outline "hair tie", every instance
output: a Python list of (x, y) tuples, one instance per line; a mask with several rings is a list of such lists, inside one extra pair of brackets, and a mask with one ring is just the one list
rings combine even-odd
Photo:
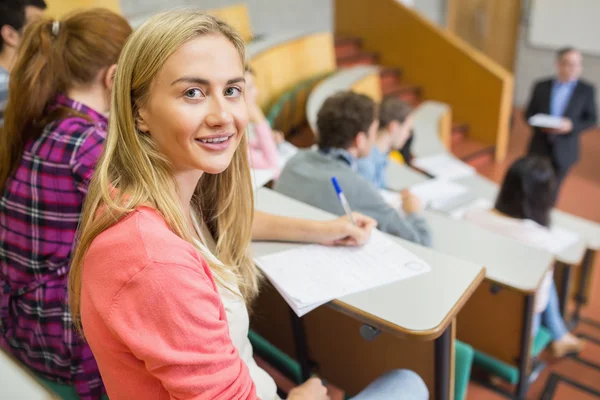
[(54, 37), (57, 37), (59, 33), (60, 27), (60, 21), (56, 20), (54, 20), (52, 24), (51, 32)]

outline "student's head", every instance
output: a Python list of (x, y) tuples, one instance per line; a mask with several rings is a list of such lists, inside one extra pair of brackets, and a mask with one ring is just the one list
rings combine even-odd
[[(257, 293), (259, 276), (249, 252), (253, 210), (253, 194), (244, 133), (248, 119), (244, 97), (245, 47), (241, 36), (227, 24), (209, 15), (193, 10), (179, 10), (165, 12), (152, 17), (135, 31), (123, 50), (115, 76), (108, 136), (103, 156), (96, 169), (84, 207), (79, 241), (70, 272), (70, 297), (74, 317), (78, 317), (82, 259), (95, 236), (141, 205), (151, 206), (161, 214), (172, 231), (183, 239), (193, 243), (193, 229), (188, 222), (190, 213), (204, 220), (217, 242), (216, 255), (224, 265), (214, 263), (207, 258), (217, 280), (222, 282), (231, 273), (235, 276), (244, 299), (249, 300)], [(193, 194), (190, 204), (184, 204), (181, 194), (191, 187)], [(218, 144), (215, 138), (227, 140)]]
[(42, 19), (32, 22), (25, 31), (14, 68), (10, 76), (8, 104), (4, 116), (4, 127), (0, 134), (0, 188), (20, 160), (25, 146), (28, 141), (39, 136), (45, 125), (54, 120), (60, 119), (73, 110), (61, 109), (48, 113), (47, 106), (58, 93), (68, 93), (74, 90), (84, 93), (87, 99), (96, 98), (98, 104), (104, 104), (104, 109), (97, 109), (98, 113), (108, 111), (108, 101), (112, 78), (120, 52), (132, 30), (124, 18), (106, 9), (88, 9), (71, 13), (60, 20)]
[(323, 104), (317, 115), (318, 141), (319, 148), (324, 149), (340, 148), (348, 150), (359, 158), (368, 156), (372, 149), (379, 124), (377, 117), (377, 108), (375, 102), (367, 96), (348, 91), (338, 93), (328, 98)]
[(525, 219), (530, 219), (544, 226), (550, 226), (550, 212), (553, 206), (553, 197), (555, 182), (555, 173), (550, 161), (546, 158), (538, 156), (526, 156), (515, 161), (508, 170), (506, 174), (496, 201), (495, 208), (504, 214), (514, 218)]
[(0, 0), (0, 54), (5, 55), (10, 58), (15, 54), (23, 33), (25, 26), (31, 22), (41, 17), (43, 12), (46, 8), (46, 3), (42, 0)]
[(413, 109), (409, 104), (393, 96), (385, 97), (381, 103), (379, 113), (379, 119), (380, 127), (379, 134), (389, 134), (391, 137), (391, 145), (393, 149), (397, 149), (402, 148), (410, 136), (413, 125), (413, 119), (412, 115)]
[(566, 82), (579, 79), (583, 69), (583, 58), (581, 53), (576, 49), (572, 47), (566, 47), (557, 51), (556, 65), (557, 71), (557, 75), (560, 81)]

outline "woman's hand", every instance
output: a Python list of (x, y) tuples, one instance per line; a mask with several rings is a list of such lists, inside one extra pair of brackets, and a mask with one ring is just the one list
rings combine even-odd
[(354, 226), (347, 216), (343, 216), (331, 221), (323, 222), (323, 228), (321, 237), (317, 242), (325, 245), (348, 246), (359, 246), (365, 244), (369, 239), (372, 231), (376, 226), (378, 222), (371, 218), (358, 213), (351, 213), (357, 226)]
[(327, 393), (327, 389), (319, 378), (312, 378), (307, 381), (301, 385), (291, 390), (288, 395), (287, 400), (328, 400), (330, 399)]

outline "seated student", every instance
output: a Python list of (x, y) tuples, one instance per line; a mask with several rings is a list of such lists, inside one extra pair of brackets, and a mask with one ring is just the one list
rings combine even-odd
[(381, 103), (379, 109), (379, 127), (376, 140), (372, 150), (368, 157), (357, 159), (357, 165), (359, 174), (382, 190), (387, 188), (387, 183), (385, 177), (385, 171), (388, 164), (388, 160), (390, 153), (393, 149), (398, 149), (402, 148), (411, 134), (412, 124), (412, 118), (411, 113), (413, 110), (410, 105), (394, 97), (387, 97)]
[(378, 229), (411, 241), (425, 245), (430, 245), (431, 241), (429, 230), (425, 220), (417, 214), (421, 209), (418, 199), (407, 191), (404, 195), (402, 206), (406, 215), (402, 216), (383, 199), (375, 186), (359, 175), (357, 171), (357, 160), (370, 154), (378, 127), (375, 103), (367, 96), (350, 92), (344, 92), (333, 95), (325, 101), (317, 116), (318, 138), (318, 151), (308, 150), (302, 151), (288, 162), (275, 186), (276, 191), (340, 216), (344, 212), (331, 182), (331, 177), (336, 177), (352, 209), (374, 218), (378, 223)]
[(18, 46), (21, 40), (22, 34), (26, 25), (35, 19), (41, 16), (46, 7), (44, 0), (2, 0), (0, 3), (0, 126), (3, 126), (3, 117), (6, 104), (8, 100), (9, 74), (13, 64), (14, 64)]
[(252, 168), (259, 169), (273, 169), (276, 179), (279, 175), (281, 170), (287, 161), (297, 152), (297, 148), (290, 143), (285, 141), (284, 135), (280, 132), (272, 130), (270, 125), (257, 101), (258, 95), (258, 89), (255, 83), (253, 70), (248, 68), (245, 75), (246, 83), (246, 100), (250, 122), (248, 128), (250, 136), (249, 143), (249, 148), (250, 164)]
[(80, 211), (96, 159), (100, 156), (107, 128), (106, 112), (109, 108), (108, 94), (120, 51), (132, 29), (124, 18), (108, 10), (90, 9), (69, 14), (59, 21), (47, 19), (34, 22), (26, 29), (11, 76), (9, 99), (6, 111), (4, 128), (0, 132), (0, 282), (5, 289), (0, 306), (0, 345), (33, 370), (49, 380), (74, 386), (82, 399), (99, 399), (103, 392), (101, 378), (90, 349), (71, 327), (71, 318), (66, 305), (67, 273)]
[[(125, 46), (115, 77), (110, 135), (90, 187), (81, 220), (80, 233), (69, 276), (69, 299), (75, 325), (82, 329), (94, 353), (111, 399), (277, 399), (274, 380), (252, 360), (252, 348), (248, 341), (248, 306), (259, 290), (260, 276), (250, 254), (253, 219), (253, 192), (250, 179), (245, 132), (248, 118), (244, 95), (244, 42), (232, 28), (211, 16), (189, 9), (157, 14), (136, 30)], [(427, 399), (426, 387), (419, 377), (408, 371), (395, 371), (380, 379), (362, 399)], [(289, 399), (327, 399), (327, 394), (319, 379), (312, 379), (290, 392)], [(274, 239), (271, 230), (263, 230), (261, 239)], [(372, 224), (361, 224), (364, 241)]]
[[(544, 249), (552, 253), (556, 252), (553, 243), (555, 243), (549, 228), (555, 181), (554, 171), (548, 159), (537, 156), (527, 156), (516, 161), (507, 172), (494, 208), (490, 210), (475, 208), (465, 214), (465, 219), (481, 227), (518, 240), (526, 244)], [(553, 278), (553, 270), (549, 270), (545, 276), (536, 296), (535, 311), (532, 332), (535, 336), (541, 322), (550, 330), (553, 338), (552, 351), (557, 358), (567, 354), (580, 351), (583, 345), (582, 341), (568, 331), (560, 313), (557, 292)]]

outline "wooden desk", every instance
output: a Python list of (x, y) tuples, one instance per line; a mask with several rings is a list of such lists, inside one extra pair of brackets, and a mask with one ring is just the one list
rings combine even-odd
[[(576, 302), (576, 309), (572, 319), (576, 322), (579, 318), (581, 307), (587, 303), (592, 292), (592, 286), (595, 274), (594, 259), (600, 247), (600, 224), (572, 215), (560, 210), (554, 209), (551, 216), (552, 221), (555, 226), (576, 232), (581, 236), (580, 240), (568, 248), (555, 255), (558, 262), (556, 275), (558, 292), (561, 299), (561, 308), (565, 317), (568, 298), (574, 298)], [(499, 190), (498, 185), (486, 178), (476, 174), (472, 176), (457, 180), (457, 182), (469, 188), (469, 193), (464, 199), (463, 204), (478, 198), (483, 198), (493, 202), (496, 198)]]
[(492, 233), (465, 221), (451, 219), (439, 213), (425, 212), (424, 215), (430, 226), (433, 238), (433, 249), (486, 267), (486, 279), (458, 315), (457, 337), (477, 349), (502, 361), (519, 368), (520, 372), (517, 395), (524, 396), (527, 392), (531, 362), (531, 331), (535, 293), (541, 284), (546, 273), (554, 265), (554, 256), (546, 251), (525, 245), (515, 240)]
[(28, 371), (23, 367), (11, 356), (0, 349), (0, 398), (8, 400), (21, 400), (48, 400), (59, 399), (55, 395), (38, 382), (33, 376), (31, 372)]
[[(356, 393), (381, 374), (395, 368), (410, 368), (422, 376), (435, 399), (451, 399), (453, 395), (453, 345), (456, 315), (483, 279), (484, 269), (480, 266), (395, 238), (400, 244), (420, 257), (431, 265), (433, 271), (420, 276), (338, 299), (302, 317), (311, 359), (322, 376), (338, 385), (351, 394)], [(272, 288), (265, 288), (254, 309), (253, 328), (286, 353), (298, 359), (302, 356), (295, 349), (287, 304)], [(320, 220), (328, 220), (336, 217), (331, 214), (291, 199), (263, 187), (256, 193), (256, 209), (274, 214)], [(255, 255), (260, 256), (302, 245), (290, 243), (254, 242), (253, 247)], [(366, 324), (382, 332), (374, 341), (365, 341), (358, 331)]]

